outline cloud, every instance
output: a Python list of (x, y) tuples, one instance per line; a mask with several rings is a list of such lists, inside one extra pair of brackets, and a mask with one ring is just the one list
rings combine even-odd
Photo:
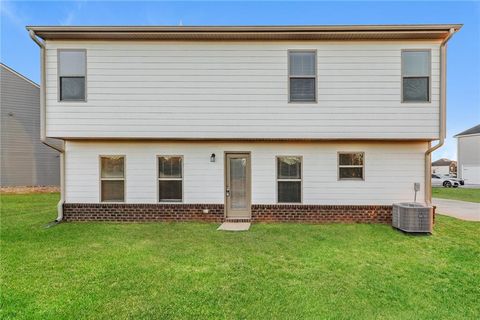
[(10, 1), (0, 1), (0, 10), (1, 16), (6, 18), (16, 26), (22, 29), (26, 26), (28, 20), (26, 16)]
[(75, 1), (73, 4), (73, 8), (68, 11), (66, 15), (59, 23), (64, 26), (68, 25), (72, 25), (76, 19), (77, 16), (84, 6), (86, 2), (86, 0), (81, 0), (79, 1)]

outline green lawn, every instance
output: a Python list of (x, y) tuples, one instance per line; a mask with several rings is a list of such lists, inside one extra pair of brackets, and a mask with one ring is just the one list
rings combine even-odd
[(386, 319), (478, 319), (480, 315), (480, 224), (439, 216), (433, 236), (409, 236), (384, 225), (346, 225), (254, 224), (250, 232), (236, 233), (217, 232), (215, 224), (185, 223), (122, 224), (104, 223), (66, 223), (47, 229), (43, 226), (55, 217), (56, 194), (2, 195), (1, 240), (1, 319), (117, 319), (222, 318), (269, 319), (273, 318)]
[(456, 188), (452, 188), (436, 187), (432, 189), (432, 195), (434, 198), (438, 198), (458, 200), (473, 202), (476, 202), (480, 203), (480, 189), (476, 189)]

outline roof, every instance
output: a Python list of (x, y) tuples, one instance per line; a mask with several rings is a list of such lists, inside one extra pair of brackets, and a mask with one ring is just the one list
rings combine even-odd
[(45, 40), (69, 40), (73, 39), (92, 40), (407, 40), (442, 40), (447, 38), (451, 29), (457, 31), (461, 29), (462, 24), (412, 24), (408, 25), (335, 25), (287, 26), (27, 26), (27, 30), (31, 30), (39, 37)]
[(432, 161), (432, 166), (449, 166), (453, 163), (455, 163), (457, 162), (449, 159), (444, 158), (437, 160), (433, 162)]
[(480, 124), (477, 125), (462, 132), (454, 136), (455, 137), (459, 137), (463, 136), (476, 134), (480, 134)]
[(25, 76), (16, 71), (8, 66), (0, 62), (0, 66), (4, 68), (12, 73), (28, 82), (33, 85), (37, 87), (38, 88), (40, 88), (39, 84), (36, 83)]

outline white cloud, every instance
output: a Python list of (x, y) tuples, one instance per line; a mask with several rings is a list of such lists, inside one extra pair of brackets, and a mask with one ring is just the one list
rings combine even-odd
[(10, 21), (17, 27), (21, 28), (23, 32), (23, 28), (27, 25), (27, 18), (11, 1), (0, 1), (0, 12), (2, 17), (4, 17)]
[(74, 1), (73, 4), (73, 8), (68, 11), (66, 15), (59, 23), (64, 26), (73, 24), (78, 14), (82, 9), (86, 2), (86, 0), (81, 0), (79, 1)]

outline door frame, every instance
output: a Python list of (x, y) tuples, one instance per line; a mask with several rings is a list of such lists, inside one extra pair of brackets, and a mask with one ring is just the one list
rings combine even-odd
[(223, 188), (224, 200), (224, 219), (230, 218), (228, 216), (228, 208), (226, 192), (228, 168), (228, 163), (227, 155), (243, 155), (247, 156), (247, 196), (249, 216), (244, 219), (251, 219), (252, 213), (251, 215), (252, 197), (252, 184), (251, 155), (251, 151), (224, 151), (224, 184)]

